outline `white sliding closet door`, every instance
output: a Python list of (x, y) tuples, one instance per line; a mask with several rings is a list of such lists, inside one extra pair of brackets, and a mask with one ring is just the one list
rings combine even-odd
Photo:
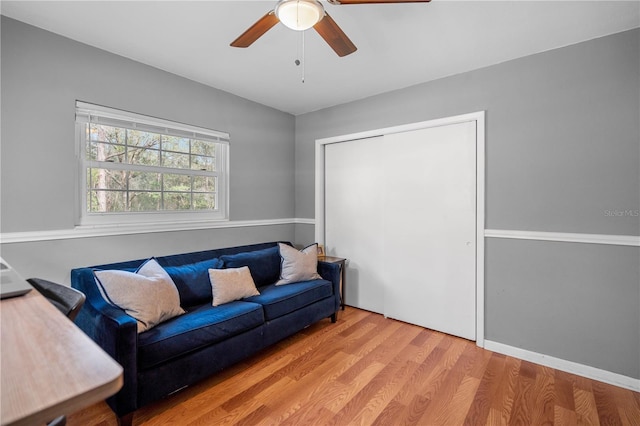
[(348, 305), (380, 313), (386, 316), (473, 340), (476, 340), (476, 121), (468, 121), (371, 138), (327, 144), (324, 148), (324, 240), (328, 254), (348, 258), (345, 299)]
[(386, 316), (469, 339), (475, 341), (476, 319), (476, 158), (475, 121), (459, 124), (430, 128), (385, 136), (387, 162), (394, 165), (385, 192), (385, 216), (383, 233), (385, 266), (384, 312)]
[(380, 267), (385, 262), (381, 237), (383, 214), (383, 200), (384, 174), (380, 172), (384, 155), (383, 137), (326, 145), (325, 152), (325, 237), (327, 254), (348, 258), (349, 262), (346, 271), (345, 299), (347, 304), (378, 313), (383, 313), (384, 305), (383, 275)]

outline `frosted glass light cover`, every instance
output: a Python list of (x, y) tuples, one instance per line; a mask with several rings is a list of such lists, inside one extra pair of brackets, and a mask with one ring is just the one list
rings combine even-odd
[(279, 20), (286, 26), (291, 29), (299, 31), (303, 31), (312, 27), (323, 17), (324, 11), (321, 4), (314, 0), (285, 0), (276, 5), (275, 13)]

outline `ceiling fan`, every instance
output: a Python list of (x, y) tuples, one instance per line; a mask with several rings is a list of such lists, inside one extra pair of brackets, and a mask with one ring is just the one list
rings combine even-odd
[[(353, 43), (324, 9), (323, 5), (317, 0), (279, 0), (274, 9), (267, 13), (229, 45), (233, 47), (248, 47), (279, 22), (294, 30), (303, 31), (313, 27), (318, 33), (341, 58), (356, 51), (356, 47)], [(428, 2), (431, 0), (326, 0), (333, 5), (361, 4), (402, 3)]]

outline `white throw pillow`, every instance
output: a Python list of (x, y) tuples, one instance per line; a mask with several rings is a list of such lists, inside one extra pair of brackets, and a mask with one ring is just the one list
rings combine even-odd
[(212, 301), (212, 306), (217, 306), (237, 300), (260, 294), (256, 287), (248, 267), (245, 266), (240, 268), (216, 269), (209, 269), (209, 273), (212, 289), (213, 300)]
[(317, 244), (313, 244), (300, 251), (286, 244), (279, 243), (280, 254), (281, 258), (281, 272), (280, 279), (275, 285), (282, 285), (296, 282), (313, 280), (322, 278), (317, 272)]
[(119, 270), (98, 270), (94, 271), (98, 284), (103, 296), (110, 303), (122, 309), (138, 321), (137, 328), (139, 334), (171, 318), (185, 313), (180, 304), (179, 294), (174, 283), (166, 271), (159, 265), (155, 259), (151, 259), (146, 262), (135, 272), (131, 272)]

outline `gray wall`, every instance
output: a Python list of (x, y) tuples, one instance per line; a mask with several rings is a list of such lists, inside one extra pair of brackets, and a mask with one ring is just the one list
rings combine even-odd
[[(74, 139), (75, 100), (79, 100), (227, 132), (231, 134), (230, 155), (230, 220), (251, 220), (293, 218), (295, 213), (294, 194), (294, 134), (295, 118), (291, 115), (51, 33), (2, 16), (1, 29), (1, 114), (1, 229), (3, 233), (34, 231), (67, 230), (74, 228), (76, 213), (76, 151)], [(258, 229), (217, 230), (124, 237), (89, 238), (47, 243), (2, 244), (2, 256), (25, 275), (37, 275), (67, 282), (70, 266), (100, 263), (105, 259), (124, 259), (154, 255), (160, 250), (169, 253), (269, 240), (293, 240), (295, 231), (292, 225), (265, 227)], [(42, 268), (43, 262), (49, 263), (49, 267)]]
[[(314, 217), (314, 140), (323, 138), (484, 110), (486, 114), (486, 228), (493, 229), (624, 235), (640, 235), (640, 218), (633, 214), (614, 216), (606, 212), (640, 210), (640, 30), (636, 29), (481, 69), (296, 117), (296, 217)], [(619, 373), (640, 379), (640, 248), (634, 247), (587, 246), (583, 244), (486, 239), (486, 339)], [(301, 245), (313, 240), (313, 226), (297, 224), (296, 241)]]

